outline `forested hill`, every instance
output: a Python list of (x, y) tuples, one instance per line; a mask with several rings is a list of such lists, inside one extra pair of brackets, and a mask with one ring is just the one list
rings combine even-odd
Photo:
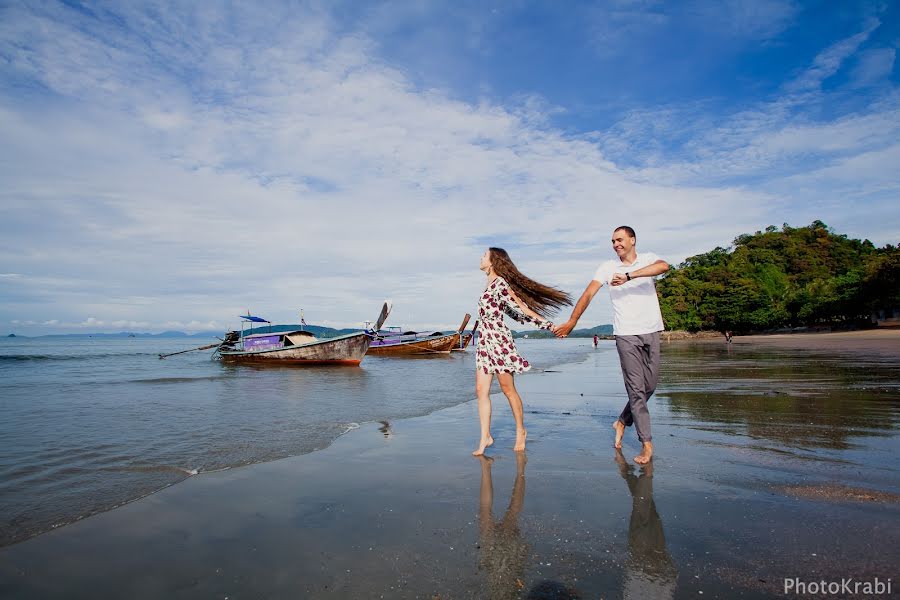
[(660, 279), (656, 285), (667, 330), (732, 329), (735, 333), (778, 328), (867, 321), (873, 311), (900, 307), (900, 247), (889, 245), (878, 249), (868, 240), (851, 239), (833, 231), (819, 220), (806, 227), (793, 228), (786, 224), (781, 229), (771, 226), (762, 231), (737, 237), (730, 249), (718, 247), (707, 253), (691, 257)]

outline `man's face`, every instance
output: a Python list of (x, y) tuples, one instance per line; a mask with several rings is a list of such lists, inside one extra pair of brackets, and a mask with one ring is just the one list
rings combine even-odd
[(617, 255), (620, 259), (624, 258), (635, 246), (635, 238), (630, 236), (626, 231), (621, 229), (613, 232), (612, 243), (613, 248)]

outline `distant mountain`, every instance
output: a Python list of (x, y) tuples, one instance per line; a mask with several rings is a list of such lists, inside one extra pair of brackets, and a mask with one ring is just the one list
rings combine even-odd
[[(595, 335), (602, 337), (609, 337), (613, 335), (613, 326), (610, 324), (605, 324), (586, 329), (576, 329), (571, 332), (568, 337), (573, 338), (591, 338)], [(526, 335), (531, 339), (538, 339), (555, 337), (552, 332), (544, 330), (533, 330), (529, 331), (513, 331), (514, 338), (521, 338)]]
[[(135, 332), (54, 334), (34, 337), (49, 338), (88, 338), (111, 339), (134, 338), (195, 338), (208, 339), (221, 336), (226, 332), (203, 332), (190, 334), (179, 331), (166, 331), (161, 333), (139, 333)], [(244, 330), (245, 335), (264, 333), (277, 333), (287, 331), (294, 331), (302, 329), (311, 333), (321, 339), (325, 339), (360, 332), (363, 328), (349, 329), (336, 329), (328, 327), (311, 325), (287, 324), (249, 328)], [(602, 325), (588, 329), (576, 329), (568, 337), (590, 338), (595, 334), (602, 336), (612, 336), (612, 325)], [(553, 333), (542, 330), (533, 330), (529, 331), (513, 331), (514, 337), (520, 338), (526, 335), (530, 338), (548, 338), (553, 337)], [(431, 330), (423, 330), (419, 333), (430, 334)], [(27, 337), (11, 334), (6, 337)], [(467, 329), (463, 333), (471, 333), (471, 329)], [(442, 333), (455, 333), (455, 331), (447, 331)]]
[(94, 338), (107, 339), (130, 338), (204, 338), (206, 339), (217, 336), (215, 332), (205, 332), (190, 334), (178, 331), (168, 331), (157, 334), (132, 332), (104, 333), (85, 333), (53, 334), (34, 337), (47, 338)]
[(287, 324), (283, 325), (262, 326), (244, 330), (245, 335), (265, 333), (276, 333), (280, 332), (302, 330), (307, 331), (319, 338), (330, 338), (362, 331), (362, 328), (352, 329), (336, 329), (328, 327), (311, 325)]
[[(303, 325), (302, 329), (311, 333), (320, 338), (328, 338), (360, 332), (363, 328), (351, 329), (335, 329), (327, 327), (310, 325)], [(301, 329), (301, 326), (296, 324), (292, 325), (278, 325), (257, 327), (251, 330), (244, 330), (245, 335), (249, 335), (252, 333), (266, 333), (270, 332), (275, 333), (286, 331), (293, 331)], [(419, 330), (419, 334), (430, 335), (434, 333), (443, 334), (456, 333), (456, 330), (443, 332), (435, 330), (427, 330)], [(467, 330), (463, 333), (470, 333), (472, 330)]]

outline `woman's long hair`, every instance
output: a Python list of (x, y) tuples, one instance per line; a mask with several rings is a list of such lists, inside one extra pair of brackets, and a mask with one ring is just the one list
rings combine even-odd
[(506, 281), (516, 296), (532, 310), (545, 318), (549, 318), (555, 310), (563, 306), (572, 304), (571, 296), (567, 293), (555, 288), (542, 284), (531, 279), (520, 272), (510, 258), (507, 252), (503, 248), (489, 247), (490, 261), (494, 272)]

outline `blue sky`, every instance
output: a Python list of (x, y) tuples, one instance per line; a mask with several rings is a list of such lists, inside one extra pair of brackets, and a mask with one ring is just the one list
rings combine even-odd
[[(888, 2), (665, 2), (617, 0), (606, 2), (263, 2), (242, 4), (158, 2), (3, 2), (0, 6), (0, 200), (0, 323), (15, 334), (174, 329), (222, 333), (247, 309), (281, 322), (295, 322), (302, 307), (309, 322), (351, 327), (375, 316), (383, 297), (395, 300), (392, 324), (425, 329), (454, 327), (484, 285), (477, 264), (486, 244), (505, 246), (524, 273), (579, 294), (600, 262), (610, 257), (609, 232), (626, 223), (638, 230), (638, 245), (676, 262), (772, 224), (805, 225), (818, 218), (843, 233), (882, 244), (900, 242), (900, 99), (896, 56), (900, 40), (900, 4)], [(584, 326), (612, 321), (605, 294), (585, 313)]]

